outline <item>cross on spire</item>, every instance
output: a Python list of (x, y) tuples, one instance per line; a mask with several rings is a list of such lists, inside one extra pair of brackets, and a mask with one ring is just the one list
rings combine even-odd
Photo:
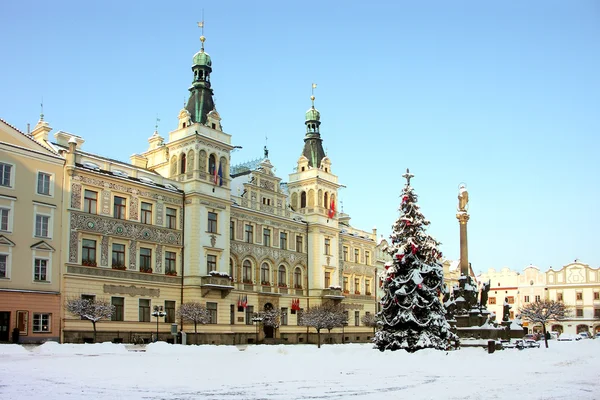
[(403, 177), (407, 179), (407, 185), (410, 185), (410, 179), (415, 176), (414, 175), (410, 173), (409, 169), (407, 167), (406, 173), (402, 175)]

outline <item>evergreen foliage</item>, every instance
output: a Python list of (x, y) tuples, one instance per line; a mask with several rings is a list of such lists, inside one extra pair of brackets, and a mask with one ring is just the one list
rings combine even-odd
[(394, 260), (387, 263), (381, 277), (384, 294), (381, 300), (381, 310), (377, 316), (380, 329), (375, 333), (374, 343), (380, 351), (404, 349), (410, 353), (425, 348), (433, 348), (443, 350), (450, 348), (450, 342), (456, 340), (456, 335), (450, 331), (450, 327), (445, 316), (446, 311), (439, 297), (446, 292), (443, 277), (443, 268), (440, 261), (442, 255), (438, 249), (439, 243), (424, 231), (430, 222), (424, 218), (417, 203), (417, 196), (409, 183), (413, 175), (408, 171), (403, 176), (408, 180), (401, 194), (400, 216), (393, 226), (390, 245), (386, 250)]

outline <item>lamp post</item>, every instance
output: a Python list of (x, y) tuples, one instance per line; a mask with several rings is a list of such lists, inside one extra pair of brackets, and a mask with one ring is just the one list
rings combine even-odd
[(256, 344), (258, 344), (259, 330), (259, 323), (264, 319), (258, 315), (260, 314), (255, 314), (255, 315), (252, 319), (252, 321), (256, 323)]
[(347, 320), (342, 323), (342, 344), (345, 344), (345, 335), (344, 330), (347, 325), (348, 325), (348, 321)]
[(154, 341), (158, 341), (159, 329), (159, 318), (161, 317), (165, 317), (167, 313), (163, 310), (163, 306), (154, 305), (152, 315), (153, 316), (157, 317), (156, 340)]

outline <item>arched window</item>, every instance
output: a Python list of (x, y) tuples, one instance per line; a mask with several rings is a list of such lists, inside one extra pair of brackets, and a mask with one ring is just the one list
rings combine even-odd
[(302, 288), (302, 276), (301, 269), (298, 267), (296, 267), (294, 271), (294, 287), (300, 289)]
[(306, 206), (306, 192), (303, 191), (301, 194), (301, 201), (300, 208), (305, 208)]
[(315, 191), (312, 189), (310, 189), (307, 196), (308, 203), (308, 207), (312, 207), (311, 208), (315, 206)]
[(261, 266), (261, 284), (266, 285), (270, 285), (269, 274), (269, 266), (267, 263), (263, 263)]
[(243, 279), (244, 283), (252, 283), (252, 265), (250, 261), (246, 259), (243, 263)]
[(329, 208), (330, 205), (328, 199), (328, 194), (326, 191), (324, 194), (324, 201), (323, 205), (325, 208)]
[(280, 265), (278, 269), (278, 285), (281, 287), (286, 287), (286, 269), (284, 265)]
[(229, 274), (231, 278), (232, 282), (234, 279), (234, 269), (235, 271), (233, 259), (230, 258), (229, 267)]
[(187, 161), (186, 160), (186, 155), (184, 152), (181, 156), (180, 163), (180, 173), (182, 173), (182, 174), (186, 172)]
[(216, 158), (214, 154), (211, 154), (209, 157), (209, 172), (212, 176), (214, 174), (216, 166)]

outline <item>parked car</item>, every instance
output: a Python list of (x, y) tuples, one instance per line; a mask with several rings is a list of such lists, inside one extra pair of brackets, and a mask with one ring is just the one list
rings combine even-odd
[(510, 341), (511, 340), (501, 340), (500, 342), (503, 348), (504, 349), (511, 348), (515, 348), (516, 346), (516, 344), (515, 343)]
[(564, 333), (562, 334), (561, 334), (557, 340), (560, 341), (576, 341), (581, 340), (581, 337), (578, 335), (573, 335)]
[(596, 333), (595, 336), (596, 339), (600, 339), (600, 331)]
[(517, 339), (519, 340), (515, 340), (515, 347), (519, 349), (530, 348), (538, 348), (540, 347), (540, 343), (534, 340), (530, 339)]
[(582, 332), (578, 334), (581, 339), (587, 339), (591, 338), (590, 334), (587, 332)]

